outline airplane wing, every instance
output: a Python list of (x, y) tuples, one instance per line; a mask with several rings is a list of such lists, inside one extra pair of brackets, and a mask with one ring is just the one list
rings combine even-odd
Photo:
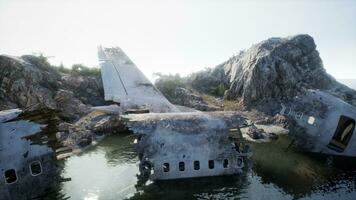
[(119, 47), (111, 48), (106, 48), (98, 47), (98, 54), (101, 70), (102, 79), (104, 88), (105, 98), (106, 101), (113, 101), (119, 103), (122, 110), (135, 109), (146, 109), (152, 112), (179, 112), (179, 110), (165, 98), (162, 94), (145, 76), (123, 51)]

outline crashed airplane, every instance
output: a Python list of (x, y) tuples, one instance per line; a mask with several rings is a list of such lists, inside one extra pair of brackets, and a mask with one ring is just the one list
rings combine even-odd
[(280, 113), (295, 122), (298, 129), (291, 135), (299, 149), (315, 153), (319, 153), (329, 155), (353, 157), (356, 157), (356, 131), (355, 127), (356, 113), (356, 108), (340, 99), (329, 94), (318, 90), (307, 90), (304, 95), (298, 96), (288, 103), (282, 105), (282, 109)]
[[(99, 47), (98, 53), (101, 69), (105, 95), (105, 100), (113, 101), (119, 104), (121, 113), (126, 122), (127, 128), (137, 135), (137, 142), (136, 147), (140, 161), (140, 176), (154, 180), (160, 180), (201, 177), (238, 174), (241, 173), (244, 163), (244, 158), (251, 154), (248, 145), (244, 145), (242, 136), (239, 128), (246, 125), (246, 121), (238, 112), (214, 112), (210, 113), (194, 112), (184, 112), (174, 105), (169, 102), (161, 93), (143, 74), (120, 48), (105, 48)], [(236, 137), (231, 137), (230, 131), (238, 133)], [(128, 113), (143, 113), (141, 114), (132, 114), (124, 115)], [(150, 113), (144, 114), (145, 110)]]
[(0, 181), (0, 200), (17, 199), (25, 199), (40, 198), (43, 194), (47, 193), (62, 180), (60, 176), (60, 170), (55, 161), (57, 160), (55, 150), (52, 148), (57, 145), (51, 140), (51, 136), (55, 137), (55, 130), (52, 125), (54, 121), (52, 111), (34, 111), (30, 112), (13, 109), (14, 110), (0, 111), (0, 168), (1, 172)]

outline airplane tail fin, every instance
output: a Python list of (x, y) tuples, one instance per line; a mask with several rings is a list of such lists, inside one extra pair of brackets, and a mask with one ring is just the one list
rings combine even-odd
[(98, 47), (98, 56), (100, 64), (105, 96), (105, 100), (120, 103), (120, 106), (124, 109), (147, 109), (151, 112), (179, 112), (179, 110), (164, 97), (161, 93), (145, 76), (130, 59), (119, 47), (107, 48)]

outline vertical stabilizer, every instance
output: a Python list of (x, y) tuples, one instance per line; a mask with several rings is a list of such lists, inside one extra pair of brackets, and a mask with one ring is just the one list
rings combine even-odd
[(119, 47), (111, 48), (106, 48), (98, 47), (98, 55), (101, 68), (101, 71), (105, 95), (105, 100), (120, 103), (120, 105), (123, 110), (132, 109), (147, 109), (151, 112), (179, 112), (179, 110), (164, 97), (161, 93), (145, 76), (130, 59)]

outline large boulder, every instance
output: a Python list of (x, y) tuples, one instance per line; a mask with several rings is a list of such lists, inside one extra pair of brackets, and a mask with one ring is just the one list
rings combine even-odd
[(103, 88), (101, 77), (100, 75), (94, 76), (73, 75), (69, 74), (63, 74), (61, 80), (63, 88), (74, 92), (74, 97), (78, 98), (80, 100), (85, 104), (96, 106), (105, 105), (106, 103), (103, 97), (104, 97), (104, 93)]
[(7, 56), (0, 56), (0, 110), (15, 108), (26, 108), (37, 104), (41, 104), (50, 108), (56, 108), (56, 104), (53, 100), (53, 96), (59, 87), (60, 75), (53, 71), (41, 69), (27, 61), (23, 59)]
[(29, 55), (18, 57), (0, 55), (0, 110), (16, 108), (25, 109), (37, 109), (38, 106), (61, 110), (68, 120), (73, 121), (88, 113), (89, 106), (105, 105), (102, 82), (100, 75), (83, 75), (71, 73), (61, 73), (58, 68), (51, 66), (43, 56), (35, 56)]
[(58, 108), (63, 112), (63, 116), (67, 118), (69, 121), (73, 121), (77, 120), (82, 116), (85, 114), (89, 113), (90, 109), (90, 107), (84, 104), (78, 99), (74, 97), (74, 93), (72, 91), (64, 90), (60, 90), (55, 94), (54, 99)]
[(188, 77), (188, 83), (196, 90), (202, 93), (220, 96), (222, 92), (225, 100), (229, 100), (238, 101), (239, 108), (255, 108), (268, 114), (275, 114), (280, 108), (281, 103), (289, 102), (298, 96), (306, 95), (308, 90), (320, 90), (339, 98), (356, 107), (356, 91), (340, 83), (327, 73), (323, 66), (322, 61), (316, 48), (316, 44), (311, 36), (303, 34), (284, 38), (271, 38), (254, 45), (248, 49), (240, 52), (225, 62), (213, 68), (194, 73)]
[(272, 38), (261, 42), (253, 46), (225, 63), (224, 68), (230, 80), (230, 87), (226, 94), (226, 98), (231, 99), (241, 98), (242, 101), (247, 104), (265, 99), (276, 98), (286, 98), (295, 96), (305, 88), (316, 89), (330, 89), (336, 81), (331, 76), (327, 74), (324, 68), (315, 44), (313, 38), (308, 35), (298, 35), (293, 37), (283, 38)]
[(247, 50), (241, 52), (224, 63), (219, 65), (212, 70), (205, 72), (211, 74), (213, 70), (222, 84), (228, 82), (229, 87), (225, 92), (225, 98), (231, 100), (239, 100), (245, 105), (257, 105), (263, 102), (279, 102), (289, 100), (296, 96), (304, 94), (307, 89), (314, 89), (321, 90), (338, 97), (355, 106), (356, 104), (356, 91), (338, 82), (330, 75), (325, 70), (314, 41), (312, 37), (308, 35), (297, 35), (292, 37), (282, 38), (271, 38), (254, 45)]
[(175, 98), (170, 100), (172, 101), (172, 103), (179, 105), (185, 106), (190, 108), (194, 108), (201, 111), (213, 111), (222, 109), (214, 106), (212, 106), (207, 104), (202, 97), (196, 94), (195, 94), (190, 90), (185, 88), (179, 87), (177, 87), (174, 92), (175, 96), (174, 94)]

